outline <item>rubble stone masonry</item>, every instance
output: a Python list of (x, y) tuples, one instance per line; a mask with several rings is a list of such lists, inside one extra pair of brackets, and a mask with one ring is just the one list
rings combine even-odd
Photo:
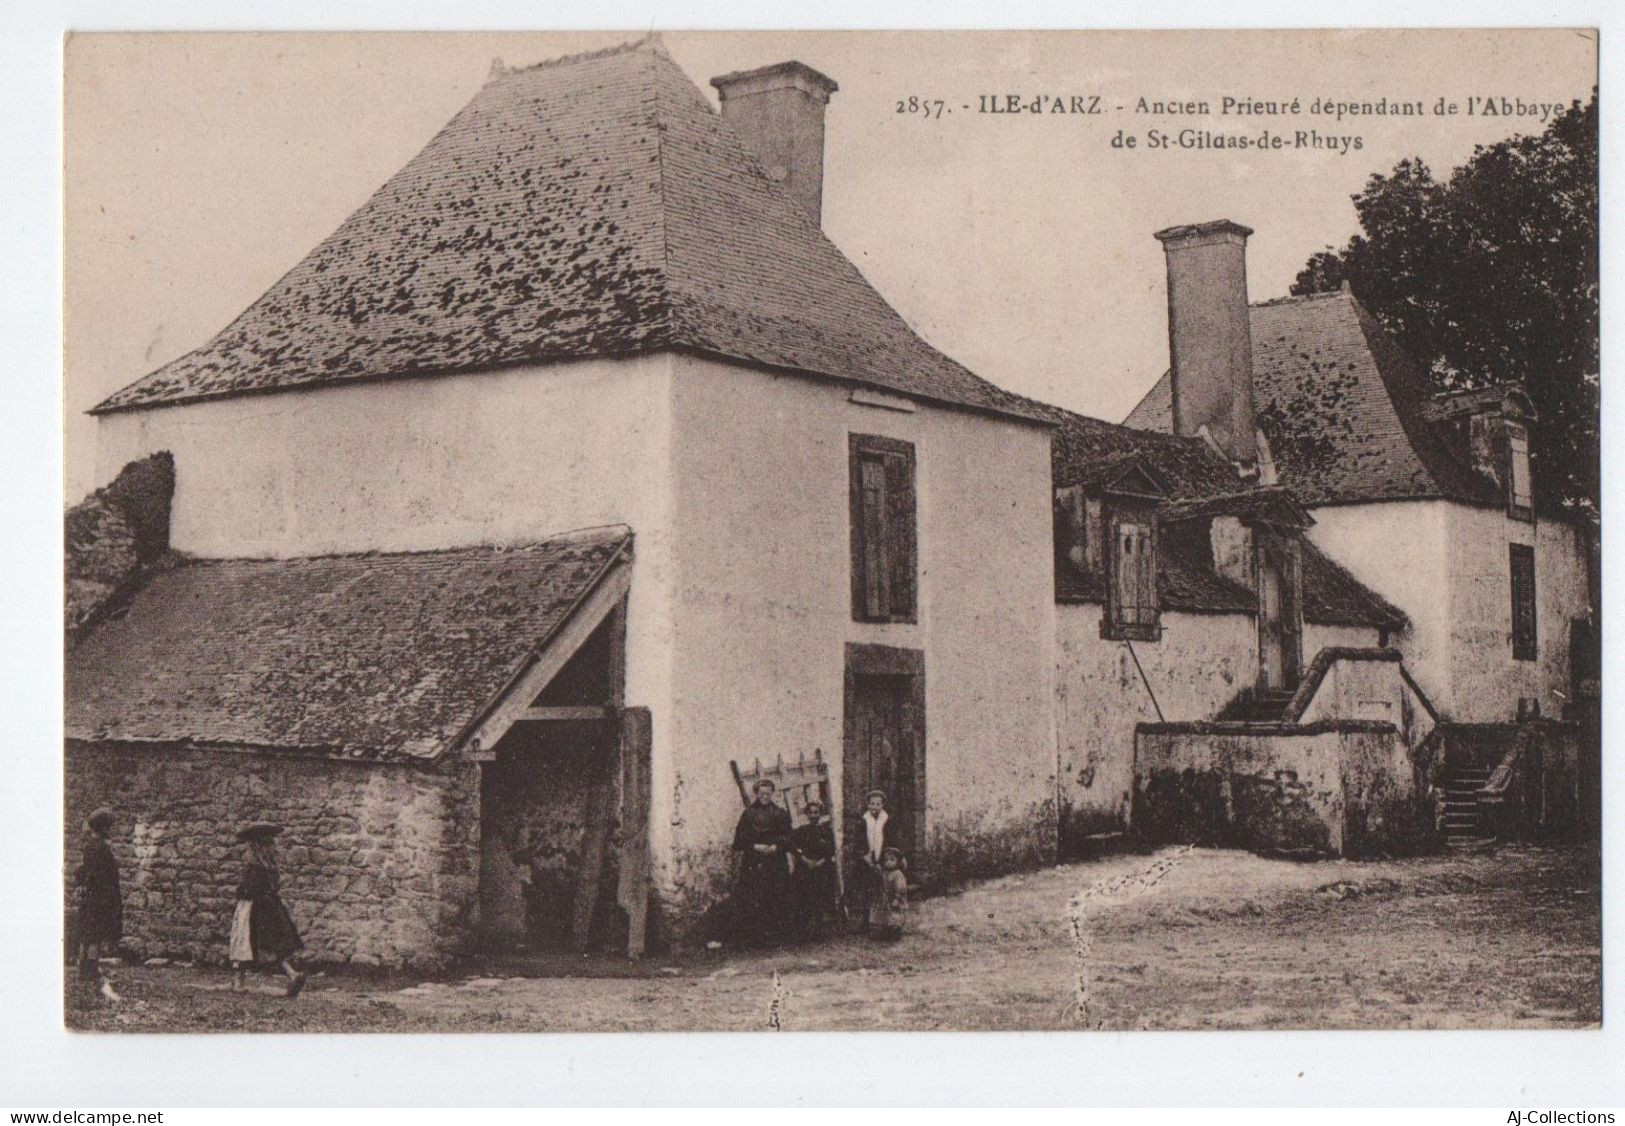
[(303, 958), (316, 963), (433, 967), (465, 945), (472, 931), (478, 895), (477, 767), (458, 760), (429, 764), (358, 762), (244, 750), (69, 741), (66, 766), (66, 859), (71, 897), (84, 817), (99, 804), (109, 806), (117, 817), (111, 842), (119, 866), (125, 901), (125, 948), (139, 957), (166, 956), (219, 964), (224, 961), (236, 886), (244, 862), (235, 831), (250, 820), (269, 820), (285, 827), (278, 841), (282, 894), (307, 946)]

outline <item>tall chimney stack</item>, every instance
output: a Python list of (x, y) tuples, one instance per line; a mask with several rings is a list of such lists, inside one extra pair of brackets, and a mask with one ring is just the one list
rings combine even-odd
[(833, 80), (800, 62), (791, 61), (747, 71), (733, 73), (710, 79), (720, 95), (722, 118), (731, 124), (771, 178), (783, 184), (795, 200), (821, 225), (825, 106), (838, 87)]
[(1228, 220), (1173, 227), (1154, 233), (1165, 249), (1166, 263), (1174, 430), (1179, 435), (1194, 436), (1204, 428), (1231, 460), (1244, 467), (1257, 465), (1250, 323), (1246, 283), (1245, 246), (1251, 229)]

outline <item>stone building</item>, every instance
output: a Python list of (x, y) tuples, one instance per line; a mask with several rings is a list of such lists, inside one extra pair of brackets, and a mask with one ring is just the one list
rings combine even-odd
[(1586, 518), (1535, 492), (1530, 458), (1539, 454), (1539, 422), (1522, 390), (1506, 386), (1435, 395), (1426, 372), (1347, 291), (1248, 304), (1244, 248), (1252, 230), (1224, 220), (1159, 232), (1167, 257), (1172, 367), (1126, 418), (1126, 426), (1203, 437), (1255, 480), (1287, 487), (1312, 517), (1307, 539), (1405, 614), (1405, 628), (1386, 630), (1381, 641), (1402, 655), (1405, 669), (1443, 719), (1435, 780), (1447, 793), (1447, 823), (1465, 833), (1496, 819), (1519, 760), (1512, 726), (1532, 717), (1560, 718), (1578, 727), (1552, 726), (1545, 759), (1563, 811), (1551, 821), (1595, 820), (1599, 683), (1595, 530)]
[[(248, 817), (298, 814), (289, 801), (351, 807), (359, 798), (315, 780), (328, 776), (415, 811), (387, 825), (299, 821), (348, 857), (286, 875), (293, 901), (330, 900), (335, 921), (360, 902), (393, 917), (325, 935), (317, 953), (356, 960), (433, 957), (514, 925), (516, 832), (545, 829), (567, 880), (558, 911), (594, 914), (632, 847), (668, 934), (689, 931), (726, 889), (739, 796), (729, 765), (821, 756), (840, 804), (877, 783), (892, 791), (918, 872), (932, 880), (1038, 862), (1056, 853), (1049, 423), (1034, 406), (983, 381), (919, 339), (818, 229), (823, 108), (835, 85), (799, 63), (719, 79), (720, 116), (655, 42), (498, 73), (423, 151), (222, 334), (96, 407), (102, 479), (161, 451), (175, 467), (165, 563), (73, 644), (68, 671), (70, 824), (84, 800), (127, 808), (135, 837), (192, 868), (218, 866), (228, 824), (177, 837), (200, 787)], [(540, 590), (578, 596), (568, 532), (627, 528), (615, 595), (566, 637), (533, 601)], [(224, 912), (192, 914), (171, 873), (134, 855), (132, 930), (152, 944), (178, 914), (206, 946), (223, 935)], [(648, 805), (632, 811), (556, 782), (595, 756), (622, 761), (604, 776), (641, 777)], [(421, 906), (385, 905), (403, 885), (345, 867), (395, 861), (400, 846), (435, 876)], [(612, 670), (568, 700), (546, 698), (587, 637), (600, 637)], [(220, 630), (156, 663), (145, 640), (185, 633), (228, 586), (242, 616), (208, 617)], [(392, 611), (400, 628), (385, 665), (364, 624)], [(789, 132), (765, 164), (745, 148), (769, 123)], [(485, 642), (497, 607), (521, 611), (499, 649)], [(646, 747), (608, 728), (646, 708)], [(163, 777), (183, 760), (212, 779), (171, 787)], [(456, 669), (469, 645), (493, 662), (478, 676)], [(425, 723), (385, 720), (399, 706)]]
[[(97, 803), (118, 809), (133, 946), (219, 958), (229, 917), (234, 825), (267, 817), (288, 825), (285, 888), (317, 958), (358, 963), (429, 963), (524, 931), (516, 848), (526, 847), (559, 943), (627, 947), (697, 935), (728, 888), (739, 769), (821, 761), (844, 838), (870, 786), (887, 789), (915, 876), (929, 886), (1043, 862), (1094, 834), (1159, 823), (1201, 795), (1168, 777), (1223, 778), (1219, 838), (1341, 852), (1411, 837), (1422, 790), (1415, 764), (1436, 717), (1395, 652), (1429, 615), (1360, 576), (1288, 474), (1273, 482), (1244, 454), (1245, 412), (1215, 395), (1203, 427), (1166, 435), (1091, 420), (994, 387), (921, 340), (820, 230), (824, 113), (837, 84), (798, 62), (716, 78), (720, 114), (653, 40), (494, 74), (474, 100), (346, 222), (218, 336), (98, 405), (100, 491), (69, 513), (67, 828)], [(1191, 743), (1181, 726), (1236, 718), (1253, 727)], [(1224, 742), (1222, 769), (1186, 761)], [(1233, 330), (1218, 351), (1245, 354)]]
[[(1392, 637), (1417, 679), (1439, 707), (1461, 722), (1508, 722), (1537, 704), (1547, 716), (1561, 716), (1577, 695), (1570, 673), (1571, 632), (1593, 620), (1586, 522), (1532, 491), (1529, 457), (1539, 441), (1539, 426), (1522, 391), (1508, 387), (1435, 396), (1423, 371), (1348, 291), (1248, 304), (1245, 282), (1246, 227), (1208, 223), (1207, 249), (1189, 249), (1203, 238), (1162, 234), (1169, 262), (1171, 334), (1175, 363), (1124, 422), (1138, 429), (1195, 434), (1205, 426), (1207, 403), (1222, 401), (1261, 467), (1260, 479), (1286, 485), (1314, 517), (1310, 539), (1406, 613), (1411, 627)], [(1221, 306), (1235, 325), (1233, 351), (1180, 364), (1185, 349), (1212, 336), (1200, 330)], [(1198, 253), (1221, 257), (1224, 269), (1188, 268), (1185, 258)]]

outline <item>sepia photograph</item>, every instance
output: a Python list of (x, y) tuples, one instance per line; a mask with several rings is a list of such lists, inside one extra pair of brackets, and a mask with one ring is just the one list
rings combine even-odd
[(62, 1021), (72, 1034), (1597, 1029), (1602, 1026), (1602, 729), (1598, 34), (1592, 29), (659, 32), (74, 32), (63, 40), (64, 466)]

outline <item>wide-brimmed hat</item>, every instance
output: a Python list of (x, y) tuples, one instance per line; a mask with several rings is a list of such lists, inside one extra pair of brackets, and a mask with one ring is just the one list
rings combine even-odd
[(887, 797), (883, 790), (876, 788), (868, 791), (865, 796), (866, 802), (869, 798), (880, 797), (883, 801)]
[(99, 807), (89, 814), (84, 824), (93, 829), (103, 825), (110, 825), (115, 819), (115, 813), (108, 807)]
[(281, 826), (268, 822), (260, 821), (251, 823), (239, 829), (235, 838), (240, 841), (246, 841), (257, 839), (273, 838), (283, 831)]
[(815, 812), (819, 814), (827, 813), (829, 808), (820, 800), (814, 799), (806, 802), (803, 808), (806, 814), (812, 814)]

